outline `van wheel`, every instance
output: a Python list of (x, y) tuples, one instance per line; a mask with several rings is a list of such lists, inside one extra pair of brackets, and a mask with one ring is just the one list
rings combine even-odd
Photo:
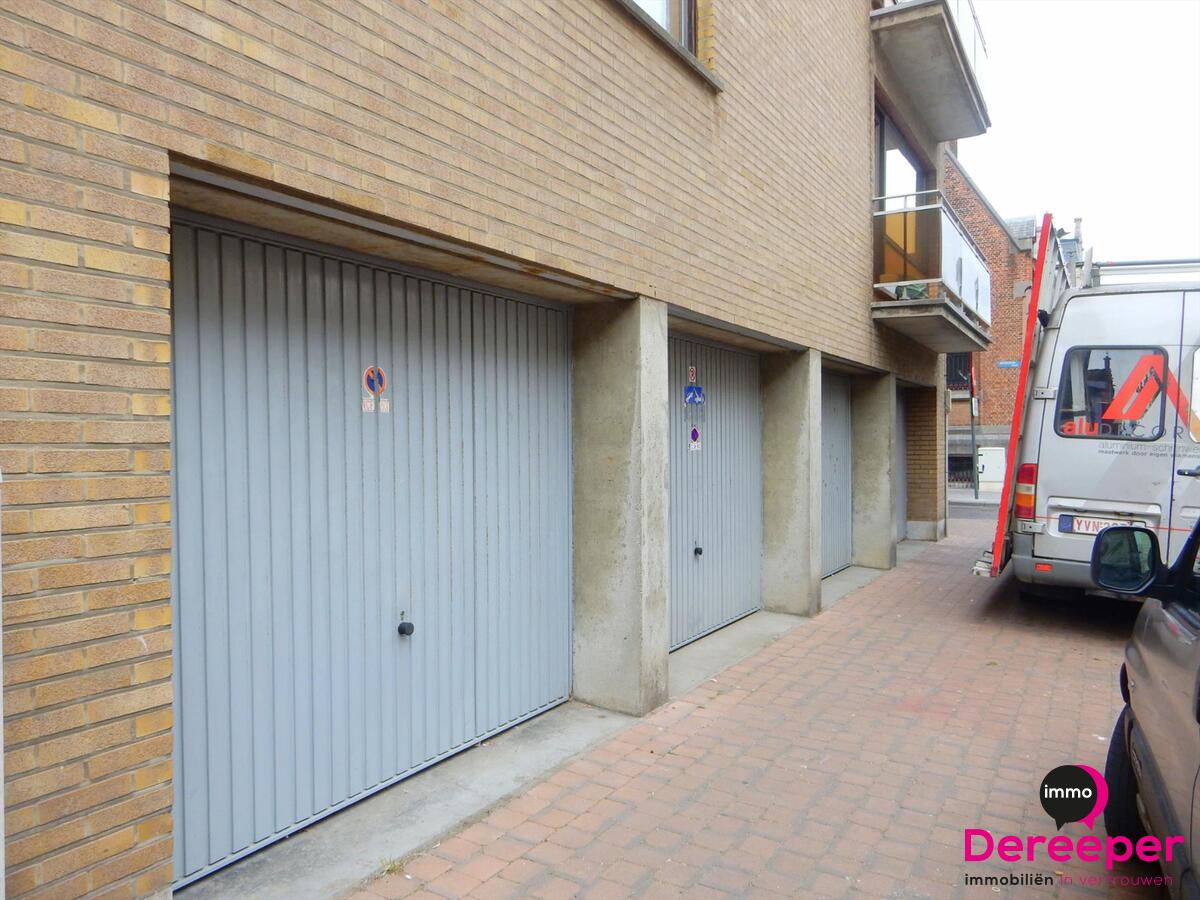
[(1105, 779), (1108, 785), (1109, 797), (1104, 812), (1105, 829), (1110, 836), (1124, 836), (1134, 842), (1147, 834), (1137, 809), (1137, 784), (1128, 749), (1126, 721), (1130, 710), (1125, 705), (1116, 723), (1108, 751), (1105, 768)]

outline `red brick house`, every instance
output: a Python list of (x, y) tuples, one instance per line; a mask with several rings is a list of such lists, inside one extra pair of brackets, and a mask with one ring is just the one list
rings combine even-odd
[(1036, 219), (1006, 221), (995, 209), (951, 151), (945, 155), (943, 188), (945, 196), (967, 231), (983, 253), (991, 273), (993, 342), (987, 351), (976, 353), (947, 354), (947, 386), (951, 405), (948, 429), (948, 472), (951, 483), (970, 485), (972, 466), (970, 424), (969, 371), (974, 356), (979, 411), (976, 426), (977, 447), (1006, 447), (1017, 381), (1024, 330), (1025, 301), (1031, 282)]

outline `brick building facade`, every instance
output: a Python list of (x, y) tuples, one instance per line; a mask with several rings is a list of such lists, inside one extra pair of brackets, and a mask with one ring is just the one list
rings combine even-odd
[[(819, 609), (820, 435), (821, 372), (851, 379), (855, 414), (854, 561), (884, 567), (894, 562), (896, 491), (907, 491), (907, 520), (930, 538), (944, 530), (945, 400), (939, 353), (875, 322), (870, 205), (877, 188), (876, 117), (887, 111), (928, 173), (937, 174), (947, 129), (880, 55), (874, 32), (911, 11), (867, 1), (700, 0), (694, 10), (694, 52), (678, 45), (630, 0), (565, 0), (561, 3), (368, 0), (338, 4), (169, 0), (0, 0), (0, 470), (2, 474), (7, 896), (116, 898), (162, 894), (187, 875), (175, 861), (183, 759), (178, 756), (180, 609), (171, 584), (180, 526), (173, 433), (173, 216), (185, 210), (368, 259), (552, 303), (574, 314), (573, 365), (603, 392), (574, 391), (574, 697), (638, 713), (664, 700), (667, 485), (666, 330), (756, 353), (764, 361), (763, 605), (797, 613)], [(904, 394), (907, 478), (898, 489), (892, 454), (897, 390)], [(630, 656), (592, 658), (611, 644)]]
[(987, 350), (971, 354), (960, 354), (948, 360), (948, 387), (951, 403), (948, 431), (948, 450), (953, 477), (969, 479), (971, 462), (969, 393), (964, 375), (973, 358), (979, 409), (976, 424), (977, 447), (1006, 447), (1019, 373), (1015, 363), (1021, 359), (1029, 290), (1032, 284), (1034, 241), (1032, 235), (1017, 236), (971, 179), (953, 152), (945, 153), (944, 193), (968, 232), (984, 254), (992, 277), (992, 344)]

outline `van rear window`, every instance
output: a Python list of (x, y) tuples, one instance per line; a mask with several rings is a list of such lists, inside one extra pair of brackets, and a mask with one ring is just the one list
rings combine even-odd
[(1065, 357), (1057, 399), (1055, 430), (1061, 436), (1115, 440), (1155, 441), (1164, 433), (1164, 386), (1168, 372), (1168, 359), (1165, 350), (1155, 347), (1077, 347), (1069, 350)]

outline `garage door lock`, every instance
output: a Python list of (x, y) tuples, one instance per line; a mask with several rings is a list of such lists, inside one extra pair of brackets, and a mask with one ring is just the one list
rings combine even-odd
[(694, 556), (699, 557), (703, 554), (703, 547), (697, 546), (693, 549)]
[(401, 622), (398, 627), (398, 633), (402, 636), (411, 636), (414, 632), (415, 629), (413, 623), (409, 622)]

